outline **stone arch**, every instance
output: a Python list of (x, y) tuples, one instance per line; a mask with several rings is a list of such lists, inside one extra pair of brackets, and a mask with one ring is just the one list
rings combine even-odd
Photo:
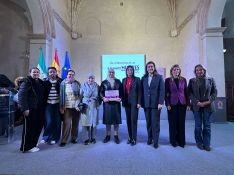
[[(54, 22), (53, 11), (48, 0), (38, 0), (36, 1), (26, 0), (30, 13), (32, 19), (33, 29), (33, 34), (36, 35), (43, 35), (47, 38), (55, 38), (55, 27)], [(38, 8), (39, 7), (41, 8)]]
[(37, 0), (33, 1), (29, 0), (26, 0), (30, 14), (32, 21), (32, 28), (33, 28), (32, 32), (28, 35), (30, 42), (30, 46), (29, 51), (30, 49), (30, 54), (29, 67), (37, 65), (39, 52), (39, 48), (42, 47), (44, 52), (45, 61), (47, 65), (49, 64), (50, 60), (52, 57), (52, 39), (56, 37), (55, 27), (54, 20), (54, 14), (50, 4), (48, 0)]
[[(218, 100), (222, 100), (226, 98), (225, 85), (225, 75), (223, 47), (223, 33), (226, 27), (221, 27), (221, 23), (222, 15), (226, 1), (226, 0), (222, 1), (218, 0), (200, 0), (199, 5), (202, 8), (199, 8), (198, 13), (197, 30), (200, 35), (201, 39), (201, 47), (200, 49), (201, 53), (200, 62), (206, 67), (208, 74), (215, 79), (218, 92)], [(214, 117), (216, 121), (226, 121), (226, 106), (221, 115)]]

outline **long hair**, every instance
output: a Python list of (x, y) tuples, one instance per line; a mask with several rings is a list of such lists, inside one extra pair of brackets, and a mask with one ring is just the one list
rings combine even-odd
[(201, 64), (197, 64), (194, 69), (194, 73), (197, 78), (196, 71), (196, 70), (199, 66), (200, 67), (203, 69), (204, 73), (204, 77), (206, 77), (206, 70)]
[(17, 89), (19, 89), (20, 86), (23, 82), (25, 78), (21, 76), (17, 77), (14, 81), (15, 87)]
[(153, 64), (154, 68), (154, 70), (153, 74), (156, 75), (157, 73), (156, 66), (154, 62), (153, 61), (149, 61), (146, 65), (145, 68), (145, 72), (144, 77), (148, 76), (147, 66), (150, 64)]
[(131, 69), (132, 67), (133, 73), (132, 77), (135, 77), (135, 73), (134, 66), (130, 65), (128, 65), (126, 69), (126, 77), (128, 77), (127, 72), (127, 71), (130, 67)]

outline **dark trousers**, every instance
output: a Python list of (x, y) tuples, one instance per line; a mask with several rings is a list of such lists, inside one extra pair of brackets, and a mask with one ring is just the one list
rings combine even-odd
[(205, 108), (200, 108), (200, 110), (198, 111), (194, 111), (195, 125), (195, 131), (194, 131), (196, 143), (199, 144), (206, 146), (210, 146), (211, 134), (211, 126), (210, 117), (212, 113), (213, 112), (208, 112), (203, 109)]
[(125, 107), (126, 117), (127, 121), (127, 125), (129, 137), (130, 140), (135, 140), (136, 142), (137, 134), (137, 128), (138, 112), (138, 107), (137, 109), (136, 105), (129, 105)]
[(60, 138), (61, 132), (61, 118), (59, 108), (60, 108), (59, 103), (55, 104), (49, 104), (47, 103), (45, 115), (45, 124), (43, 136), (43, 140), (45, 140), (47, 142), (54, 141), (58, 142)]
[(144, 108), (145, 115), (146, 119), (147, 128), (148, 136), (148, 140), (152, 140), (153, 138), (153, 142), (155, 146), (158, 145), (159, 136), (160, 130), (160, 116), (161, 110), (159, 110), (155, 108)]
[(177, 143), (181, 146), (184, 146), (185, 144), (185, 122), (186, 110), (186, 106), (184, 105), (174, 105), (176, 106), (171, 106), (171, 110), (168, 111), (168, 115), (169, 129), (169, 134), (170, 142), (172, 145), (176, 145)]
[(43, 127), (44, 119), (44, 109), (30, 109), (29, 112), (29, 116), (25, 117), (23, 127), (22, 139), (21, 146), (20, 150), (23, 152), (27, 151), (37, 146), (38, 140)]

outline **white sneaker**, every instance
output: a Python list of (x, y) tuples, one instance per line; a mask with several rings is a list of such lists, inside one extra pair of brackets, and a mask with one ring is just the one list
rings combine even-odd
[(45, 140), (41, 140), (40, 142), (41, 144), (45, 144), (47, 142)]
[(28, 152), (32, 153), (37, 152), (40, 150), (38, 147), (33, 147), (33, 148), (28, 151)]
[(51, 145), (53, 145), (57, 143), (53, 140), (51, 141), (50, 142)]

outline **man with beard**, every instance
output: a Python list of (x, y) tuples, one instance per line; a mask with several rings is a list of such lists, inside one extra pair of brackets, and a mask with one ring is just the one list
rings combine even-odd
[(41, 143), (45, 143), (54, 144), (59, 141), (60, 137), (61, 127), (61, 120), (59, 103), (60, 85), (62, 79), (58, 77), (56, 68), (54, 67), (49, 67), (48, 70), (48, 79), (45, 80), (45, 84), (47, 101), (45, 113), (45, 124), (43, 136)]

